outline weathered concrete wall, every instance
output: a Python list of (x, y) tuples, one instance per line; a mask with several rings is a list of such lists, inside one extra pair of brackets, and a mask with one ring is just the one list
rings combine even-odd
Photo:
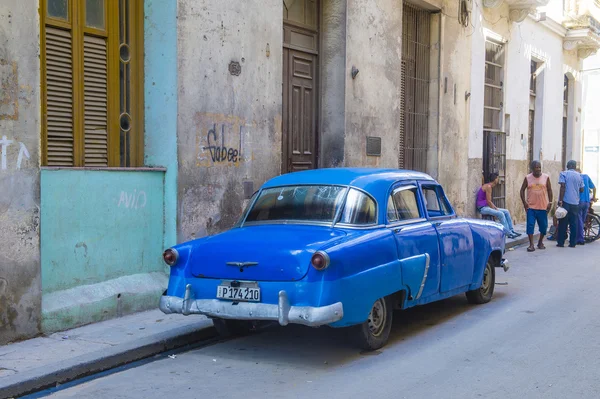
[[(347, 0), (346, 86), (345, 110), (346, 114), (345, 166), (356, 166), (397, 167), (400, 125), (401, 59), (402, 43), (401, 39), (402, 29), (402, 5), (400, 1), (392, 0)], [(366, 136), (382, 137), (382, 157), (367, 157), (366, 152)], [(352, 65), (360, 71), (354, 80), (351, 76)]]
[[(278, 0), (225, 1), (217, 0), (179, 0), (178, 5), (178, 152), (179, 165), (178, 186), (178, 242), (221, 231), (233, 225), (241, 213), (244, 200), (244, 182), (249, 191), (255, 190), (266, 180), (281, 172), (282, 52), (283, 4)], [(234, 76), (229, 71), (229, 62), (238, 62), (241, 67), (240, 76)], [(225, 157), (218, 156), (217, 152), (226, 153)]]
[(513, 222), (520, 223), (526, 221), (526, 215), (520, 197), (520, 191), (524, 178), (529, 172), (529, 163), (527, 159), (522, 160), (507, 160), (506, 165), (506, 174), (511, 177), (505, 180), (505, 192), (506, 196), (505, 203), (506, 208), (510, 210)]
[(466, 196), (466, 205), (462, 215), (470, 217), (478, 217), (476, 209), (476, 195), (482, 183), (482, 176), (481, 172), (482, 158), (470, 158), (468, 161), (468, 178)]
[(471, 91), (471, 69), (468, 61), (471, 57), (471, 38), (473, 34), (473, 28), (460, 25), (457, 19), (449, 16), (455, 16), (458, 12), (458, 2), (445, 1), (441, 18), (441, 30), (442, 34), (440, 58), (441, 65), (440, 78), (440, 101), (439, 138), (438, 142), (439, 154), (439, 161), (438, 180), (443, 186), (457, 213), (464, 214), (470, 210), (468, 191), (469, 172), (468, 168), (469, 148), (469, 107), (473, 99), (467, 99), (464, 94)]
[(563, 171), (561, 161), (551, 161), (547, 160), (542, 163), (543, 172), (549, 174), (553, 190), (553, 197), (554, 207), (558, 203), (559, 187), (558, 180), (560, 172)]
[(579, 58), (576, 50), (568, 51), (564, 50), (563, 55), (562, 72), (569, 77), (569, 100), (568, 123), (567, 148), (567, 159), (574, 159), (579, 162), (583, 160), (583, 109), (585, 106), (583, 99), (583, 76), (582, 72), (583, 66), (583, 60)]
[(346, 77), (348, 69), (346, 62), (346, 0), (324, 0), (322, 4), (321, 47), (320, 57), (321, 75), (321, 104), (320, 155), (320, 167), (337, 167), (344, 165), (345, 129), (345, 109)]
[(34, 335), (40, 332), (41, 301), (39, 257), (39, 166), (40, 114), (39, 18), (37, 1), (3, 0), (0, 5), (0, 237), (0, 344)]

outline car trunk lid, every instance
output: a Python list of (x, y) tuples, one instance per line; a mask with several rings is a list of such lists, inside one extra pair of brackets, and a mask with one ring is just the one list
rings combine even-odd
[(342, 230), (324, 226), (290, 225), (257, 225), (233, 229), (218, 235), (202, 239), (202, 244), (196, 246), (190, 256), (191, 273), (196, 277), (261, 281), (296, 281), (302, 279), (307, 273), (313, 253), (325, 245), (346, 235)]

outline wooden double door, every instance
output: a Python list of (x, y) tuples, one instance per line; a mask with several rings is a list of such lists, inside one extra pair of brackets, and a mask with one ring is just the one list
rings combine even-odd
[(318, 128), (318, 57), (319, 41), (318, 22), (319, 6), (316, 0), (288, 0), (284, 2), (283, 51), (283, 105), (282, 172), (290, 172), (317, 168)]

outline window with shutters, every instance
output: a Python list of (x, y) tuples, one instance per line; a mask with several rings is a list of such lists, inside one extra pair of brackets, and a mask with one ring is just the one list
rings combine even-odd
[(43, 149), (42, 160), (44, 166), (109, 167), (134, 167), (143, 165), (143, 81), (142, 74), (143, 0), (42, 0), (41, 5), (41, 16), (43, 116)]

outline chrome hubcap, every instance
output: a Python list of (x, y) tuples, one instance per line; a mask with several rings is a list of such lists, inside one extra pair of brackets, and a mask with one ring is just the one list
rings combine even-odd
[(484, 271), (483, 280), (481, 288), (481, 293), (485, 295), (489, 291), (491, 284), (491, 266), (489, 262), (488, 262)]
[(368, 319), (368, 326), (370, 331), (373, 336), (379, 336), (383, 331), (386, 321), (387, 316), (386, 305), (385, 301), (382, 299), (378, 299), (373, 306), (369, 314)]

